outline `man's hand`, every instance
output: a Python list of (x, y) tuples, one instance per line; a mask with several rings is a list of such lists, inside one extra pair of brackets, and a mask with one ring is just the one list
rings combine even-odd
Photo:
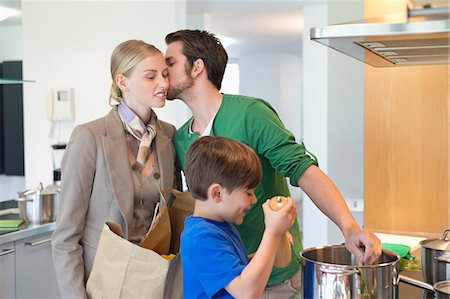
[(371, 232), (363, 229), (357, 228), (353, 228), (349, 233), (345, 235), (345, 244), (347, 249), (356, 256), (357, 260), (364, 263), (369, 265), (374, 263), (382, 253), (381, 247), (381, 243), (377, 236)]

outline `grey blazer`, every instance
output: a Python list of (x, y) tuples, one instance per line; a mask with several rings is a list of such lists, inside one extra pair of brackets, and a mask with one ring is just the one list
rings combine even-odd
[[(108, 221), (120, 224), (127, 238), (128, 232), (128, 226), (133, 216), (134, 202), (132, 172), (128, 158), (126, 137), (121, 120), (116, 109), (112, 109), (106, 116), (88, 123), (76, 127), (71, 136), (62, 163), (62, 177), (60, 205), (55, 228), (52, 238), (53, 259), (60, 290), (63, 298), (87, 298), (85, 285), (92, 268), (97, 247), (104, 223)], [(175, 131), (175, 127), (158, 119), (156, 128), (157, 132), (155, 142), (160, 172), (160, 189), (165, 190), (179, 188), (180, 180), (180, 173), (176, 165), (175, 151), (172, 140)]]

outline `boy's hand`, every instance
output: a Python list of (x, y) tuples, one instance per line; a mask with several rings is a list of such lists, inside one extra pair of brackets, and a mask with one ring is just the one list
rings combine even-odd
[(270, 208), (269, 203), (270, 200), (267, 200), (262, 206), (264, 212), (265, 218), (265, 222), (266, 230), (277, 236), (281, 236), (286, 233), (289, 229), (294, 223), (297, 216), (296, 207), (294, 202), (292, 198), (288, 197), (286, 205), (279, 210), (278, 211), (274, 211)]

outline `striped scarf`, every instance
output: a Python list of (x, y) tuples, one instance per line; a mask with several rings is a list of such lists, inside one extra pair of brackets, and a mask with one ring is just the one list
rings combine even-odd
[(155, 118), (153, 116), (146, 126), (139, 117), (122, 101), (121, 101), (118, 107), (118, 113), (122, 121), (127, 132), (140, 141), (137, 155), (136, 162), (143, 166), (147, 160), (150, 146), (153, 140), (156, 135)]

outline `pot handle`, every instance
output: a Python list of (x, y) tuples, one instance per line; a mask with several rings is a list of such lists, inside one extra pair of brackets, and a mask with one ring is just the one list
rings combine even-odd
[(28, 199), (24, 197), (20, 197), (15, 200), (19, 202), (24, 202), (33, 201), (33, 199)]
[(393, 267), (393, 284), (394, 286), (398, 286), (400, 279), (399, 271), (398, 271), (396, 267)]
[(446, 263), (450, 263), (450, 257), (446, 255), (440, 255), (442, 256), (435, 257), (435, 260), (438, 262)]
[(427, 290), (429, 290), (436, 294), (436, 293), (432, 285), (429, 284), (400, 274), (399, 276), (400, 280), (401, 281), (417, 287)]
[(443, 234), (441, 238), (441, 240), (449, 240), (447, 239), (447, 235), (450, 231), (450, 227), (449, 229), (446, 229)]

